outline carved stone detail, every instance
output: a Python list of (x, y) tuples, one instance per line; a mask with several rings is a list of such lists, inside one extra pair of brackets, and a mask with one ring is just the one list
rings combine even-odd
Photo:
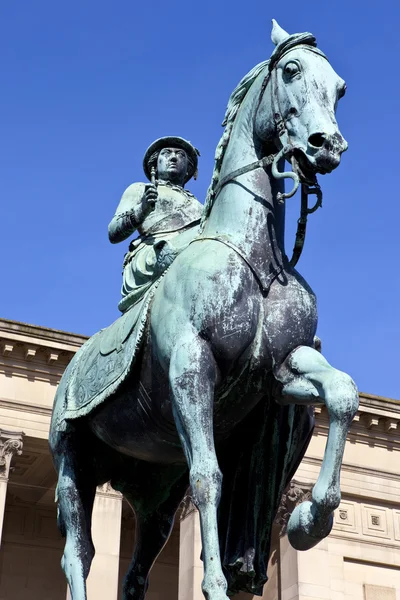
[(189, 489), (187, 493), (183, 499), (178, 510), (179, 512), (180, 510), (180, 520), (183, 520), (196, 510), (197, 510), (192, 501), (192, 497)]
[(28, 361), (32, 360), (36, 355), (37, 351), (37, 349), (36, 348), (28, 347), (27, 348), (25, 352), (25, 359)]
[(275, 522), (280, 528), (279, 534), (282, 538), (286, 533), (287, 527), (290, 516), (296, 506), (297, 506), (304, 501), (311, 501), (312, 499), (311, 486), (301, 484), (293, 480), (289, 485), (282, 496), (280, 505), (275, 518)]
[(389, 433), (391, 432), (395, 432), (397, 430), (398, 422), (397, 420), (392, 419), (388, 418), (385, 422), (385, 431)]
[(113, 488), (110, 482), (107, 482), (97, 487), (97, 494), (109, 496), (113, 496), (117, 498), (122, 498), (122, 495), (117, 491)]
[(368, 414), (364, 416), (365, 421), (368, 429), (376, 428), (379, 424), (380, 418), (375, 415)]
[(47, 354), (47, 362), (50, 366), (51, 365), (57, 362), (59, 358), (59, 353), (52, 351)]
[(17, 433), (4, 430), (0, 430), (0, 478), (8, 479), (9, 476), (11, 460), (15, 454), (20, 455), (22, 454), (24, 432)]
[(14, 345), (10, 343), (5, 343), (3, 344), (2, 345), (2, 352), (3, 356), (9, 356), (12, 352), (14, 348)]
[(363, 535), (370, 537), (384, 538), (387, 540), (393, 539), (394, 535), (393, 526), (393, 519), (394, 515), (392, 510), (379, 505), (363, 504), (361, 506), (362, 511), (363, 529)]

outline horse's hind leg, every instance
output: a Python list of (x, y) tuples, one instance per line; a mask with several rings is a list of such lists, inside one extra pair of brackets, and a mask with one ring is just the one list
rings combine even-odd
[(188, 486), (186, 467), (164, 467), (146, 464), (142, 469), (143, 473), (135, 473), (136, 484), (120, 488), (128, 502), (134, 509), (136, 520), (135, 546), (132, 560), (124, 580), (123, 591), (123, 600), (144, 600), (149, 583), (149, 572), (157, 557), (163, 548), (170, 535), (174, 521), (175, 514)]
[[(79, 441), (75, 439), (73, 435), (60, 434), (57, 446), (53, 451), (58, 472), (57, 496), (58, 502), (58, 522), (61, 533), (67, 538), (61, 563), (70, 588), (72, 600), (86, 600), (86, 581), (94, 554), (94, 548), (91, 536), (91, 518), (96, 488), (90, 469), (84, 467), (82, 463), (78, 464), (78, 457)], [(80, 461), (85, 462), (85, 457), (79, 456)]]
[(214, 389), (216, 378), (216, 367), (213, 355), (206, 341), (200, 338), (193, 332), (181, 333), (178, 344), (172, 353), (170, 364), (170, 382), (172, 397), (172, 402), (176, 424), (189, 467), (193, 502), (199, 510), (203, 551), (204, 577), (202, 588), (205, 597), (210, 600), (227, 600), (227, 583), (222, 570), (220, 557), (217, 522), (217, 509), (221, 495), (222, 476), (218, 464), (214, 445), (213, 422)]
[(292, 546), (299, 550), (309, 549), (330, 533), (333, 521), (332, 513), (340, 505), (340, 470), (348, 431), (353, 418), (358, 408), (358, 391), (352, 379), (346, 374), (333, 368), (320, 353), (309, 347), (302, 346), (293, 351), (275, 373), (276, 379), (283, 384), (280, 401), (284, 403), (311, 404), (325, 403), (329, 416), (329, 432), (320, 474), (312, 492), (312, 502), (304, 502), (297, 506), (290, 518), (288, 526), (288, 536)]

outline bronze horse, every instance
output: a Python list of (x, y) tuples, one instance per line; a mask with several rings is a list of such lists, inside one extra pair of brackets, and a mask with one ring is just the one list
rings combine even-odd
[[(227, 593), (244, 590), (261, 595), (266, 576), (272, 522), (282, 493), (304, 453), (312, 430), (311, 404), (325, 404), (330, 418), (329, 434), (321, 471), (309, 502), (301, 503), (291, 516), (288, 528), (289, 539), (296, 549), (309, 549), (330, 532), (333, 511), (340, 503), (340, 469), (347, 432), (358, 405), (357, 389), (349, 375), (334, 369), (314, 347), (317, 318), (315, 294), (287, 258), (284, 245), (285, 199), (283, 179), (290, 176), (295, 183), (315, 181), (315, 173), (327, 173), (336, 168), (347, 145), (339, 131), (335, 117), (336, 105), (346, 88), (310, 34), (287, 35), (275, 22), (271, 36), (276, 46), (270, 60), (260, 64), (245, 76), (231, 95), (226, 115), (224, 133), (216, 152), (216, 164), (198, 236), (177, 256), (155, 292), (141, 350), (128, 377), (107, 400), (82, 419), (64, 420), (66, 391), (79, 351), (63, 376), (56, 397), (50, 439), (51, 448), (58, 473), (59, 526), (67, 538), (62, 563), (74, 600), (86, 600), (86, 580), (94, 553), (91, 537), (91, 513), (97, 484), (110, 480), (134, 508), (137, 521), (136, 542), (132, 562), (124, 583), (124, 600), (144, 600), (150, 568), (169, 536), (175, 513), (190, 482), (192, 498), (200, 513), (204, 569), (203, 594), (210, 600), (227, 600)], [(294, 172), (282, 173), (285, 158), (292, 162)]]

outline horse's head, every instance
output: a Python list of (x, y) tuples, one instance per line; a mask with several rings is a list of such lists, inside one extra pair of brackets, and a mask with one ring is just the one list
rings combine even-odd
[(345, 83), (335, 72), (322, 52), (316, 48), (315, 38), (309, 33), (289, 35), (274, 22), (272, 33), (272, 40), (276, 45), (269, 64), (269, 73), (262, 88), (255, 120), (255, 134), (263, 143), (272, 141), (280, 148), (284, 147), (286, 159), (294, 158), (294, 166), (303, 180), (311, 180), (315, 173), (328, 173), (339, 165), (342, 152), (347, 149), (347, 143), (339, 131), (335, 115), (338, 100), (345, 94)]

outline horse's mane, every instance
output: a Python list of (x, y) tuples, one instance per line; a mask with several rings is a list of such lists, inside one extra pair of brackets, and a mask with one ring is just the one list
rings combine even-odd
[(225, 129), (223, 134), (217, 146), (215, 156), (215, 165), (210, 185), (208, 189), (201, 222), (200, 229), (204, 225), (205, 221), (209, 215), (213, 205), (214, 199), (214, 191), (218, 183), (220, 175), (220, 170), (228, 143), (229, 143), (234, 123), (240, 107), (249, 90), (256, 79), (263, 69), (271, 62), (267, 60), (258, 64), (243, 77), (230, 96), (222, 125)]

